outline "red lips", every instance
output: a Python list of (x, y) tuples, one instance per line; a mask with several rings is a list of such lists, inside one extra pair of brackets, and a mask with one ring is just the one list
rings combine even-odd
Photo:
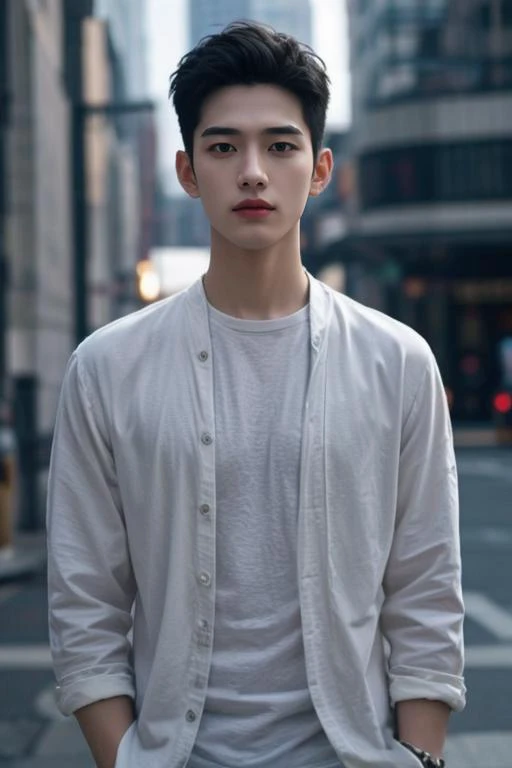
[(233, 208), (234, 211), (248, 209), (260, 209), (273, 210), (274, 206), (262, 199), (247, 199), (242, 201)]

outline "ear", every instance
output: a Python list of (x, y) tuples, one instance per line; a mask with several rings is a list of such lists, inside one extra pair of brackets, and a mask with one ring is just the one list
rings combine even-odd
[(178, 179), (182, 187), (189, 196), (193, 198), (199, 198), (200, 195), (194, 171), (187, 152), (180, 150), (176, 153), (175, 169)]
[(309, 193), (310, 196), (318, 196), (327, 186), (331, 178), (333, 167), (333, 155), (331, 150), (327, 148), (323, 148), (320, 152), (317, 158), (315, 165)]

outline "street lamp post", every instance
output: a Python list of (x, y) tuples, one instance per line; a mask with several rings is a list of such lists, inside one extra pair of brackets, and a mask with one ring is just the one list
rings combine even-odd
[(6, 162), (6, 153), (5, 148), (9, 106), (8, 59), (9, 51), (8, 40), (8, 3), (2, 2), (0, 6), (0, 404), (7, 395), (6, 378), (7, 374), (6, 355), (7, 305), (8, 266), (5, 243), (6, 191), (7, 185)]
[(89, 334), (88, 319), (87, 272), (88, 240), (87, 205), (87, 183), (86, 122), (87, 118), (94, 115), (113, 116), (125, 114), (152, 113), (155, 108), (154, 102), (150, 100), (115, 102), (99, 104), (75, 103), (73, 111), (73, 134), (72, 138), (74, 178), (73, 213), (74, 221), (74, 281), (75, 303), (75, 341), (77, 345)]

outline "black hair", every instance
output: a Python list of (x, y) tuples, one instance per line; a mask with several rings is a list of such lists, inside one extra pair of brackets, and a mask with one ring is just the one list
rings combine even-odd
[(219, 33), (202, 38), (196, 46), (182, 57), (175, 72), (171, 75), (169, 97), (173, 99), (186, 152), (193, 163), (193, 135), (201, 117), (201, 111), (206, 99), (216, 91), (226, 86), (268, 84), (279, 86), (295, 95), (300, 101), (304, 119), (310, 131), (314, 157), (316, 158), (323, 140), (329, 95), (329, 80), (323, 60), (307, 45), (286, 34), (279, 32), (268, 26), (254, 22), (237, 21), (230, 24)]

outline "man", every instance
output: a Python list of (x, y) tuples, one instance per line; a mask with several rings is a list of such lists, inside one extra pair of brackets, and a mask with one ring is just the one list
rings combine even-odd
[(320, 194), (331, 179), (332, 154), (322, 146), (329, 81), (320, 60), (294, 39), (254, 24), (238, 23), (204, 41), (183, 58), (170, 84), (185, 146), (176, 159), (178, 178), (189, 196), (200, 198), (211, 223), (211, 260), (204, 278), (186, 291), (98, 330), (75, 351), (68, 366), (59, 409), (51, 467), (48, 522), (51, 642), (63, 713), (75, 713), (100, 768), (370, 768), (439, 765), (450, 710), (463, 708), (461, 603), (456, 470), (444, 393), (433, 355), (422, 338), (401, 324), (329, 290), (304, 271), (300, 255), (300, 218), (308, 197)]

